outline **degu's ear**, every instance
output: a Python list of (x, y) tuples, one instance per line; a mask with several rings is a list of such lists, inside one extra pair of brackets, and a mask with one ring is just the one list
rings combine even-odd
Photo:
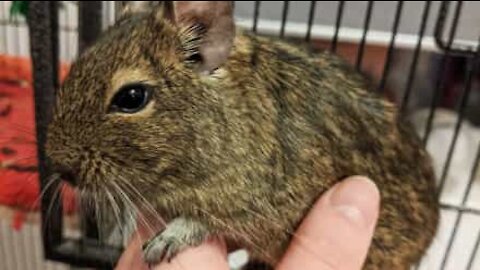
[(155, 12), (155, 16), (159, 18), (164, 18), (171, 19), (170, 16), (173, 16), (173, 11), (171, 10), (173, 7), (173, 1), (118, 1), (119, 6), (117, 19), (116, 22), (117, 23), (121, 22), (126, 19), (139, 14), (151, 13), (152, 11)]
[(185, 47), (189, 55), (191, 60), (195, 62), (197, 71), (204, 73), (209, 73), (223, 64), (227, 59), (231, 51), (235, 34), (235, 27), (233, 15), (233, 1), (131, 1), (123, 8), (120, 19), (136, 14), (156, 10), (158, 18), (168, 20), (180, 29), (187, 29), (184, 33), (186, 36)]
[(147, 11), (153, 10), (152, 9), (156, 3), (153, 1), (121, 1), (120, 3), (121, 9), (120, 7), (119, 13), (117, 17), (118, 20), (122, 20), (124, 18), (140, 13), (149, 12)]
[(171, 4), (165, 4), (163, 11), (163, 16), (170, 20), (179, 27), (193, 30), (192, 37), (196, 37), (199, 43), (193, 46), (194, 53), (191, 58), (196, 61), (198, 71), (204, 73), (208, 73), (224, 64), (230, 54), (232, 48), (235, 35), (235, 27), (233, 15), (233, 1), (169, 1)]

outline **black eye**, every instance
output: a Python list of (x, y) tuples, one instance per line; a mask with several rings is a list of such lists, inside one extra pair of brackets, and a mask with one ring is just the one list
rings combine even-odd
[(150, 98), (150, 94), (149, 87), (146, 85), (137, 83), (139, 84), (131, 84), (123, 86), (115, 95), (111, 101), (110, 110), (119, 112), (128, 113), (135, 113), (141, 110), (147, 105)]

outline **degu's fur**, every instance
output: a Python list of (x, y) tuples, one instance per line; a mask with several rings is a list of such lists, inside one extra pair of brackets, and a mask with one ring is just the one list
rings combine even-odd
[[(436, 232), (439, 211), (431, 163), (420, 141), (407, 124), (400, 121), (395, 106), (368, 92), (365, 80), (336, 56), (326, 53), (314, 54), (281, 41), (241, 32), (233, 26), (232, 3), (225, 1), (180, 2), (146, 9), (132, 8), (74, 63), (57, 96), (53, 119), (48, 131), (47, 153), (54, 167), (65, 176), (69, 176), (83, 193), (94, 194), (98, 204), (103, 200), (119, 207), (145, 209), (158, 212), (167, 223), (167, 227), (145, 246), (145, 257), (148, 263), (170, 258), (185, 247), (200, 244), (207, 236), (222, 235), (232, 244), (248, 249), (254, 259), (274, 265), (282, 255), (302, 219), (322, 193), (347, 175), (363, 175), (371, 177), (379, 187), (381, 194), (380, 217), (364, 269), (407, 269), (421, 258)], [(119, 111), (114, 96), (128, 85), (149, 89), (146, 105), (136, 112)]]

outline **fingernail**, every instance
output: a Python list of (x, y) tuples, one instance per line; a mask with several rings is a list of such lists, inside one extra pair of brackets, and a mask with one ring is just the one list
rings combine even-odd
[(330, 196), (330, 203), (334, 210), (336, 211), (350, 222), (360, 227), (367, 228), (371, 228), (376, 222), (378, 211), (380, 196), (378, 189), (373, 181), (365, 177), (357, 176), (348, 178), (334, 187)]

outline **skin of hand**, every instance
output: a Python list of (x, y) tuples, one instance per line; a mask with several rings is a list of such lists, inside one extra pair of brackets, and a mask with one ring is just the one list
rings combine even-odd
[[(353, 176), (343, 180), (321, 196), (297, 230), (284, 256), (275, 268), (277, 270), (295, 270), (300, 266), (305, 270), (360, 270), (365, 261), (379, 214), (380, 194), (375, 184), (367, 178), (360, 176)], [(165, 262), (150, 268), (156, 270), (229, 270), (226, 246), (221, 239), (212, 239), (199, 246), (186, 249), (177, 255), (170, 263)], [(119, 261), (116, 270), (136, 269), (150, 269), (142, 260), (141, 248), (143, 241), (149, 235), (140, 229), (135, 234)]]

